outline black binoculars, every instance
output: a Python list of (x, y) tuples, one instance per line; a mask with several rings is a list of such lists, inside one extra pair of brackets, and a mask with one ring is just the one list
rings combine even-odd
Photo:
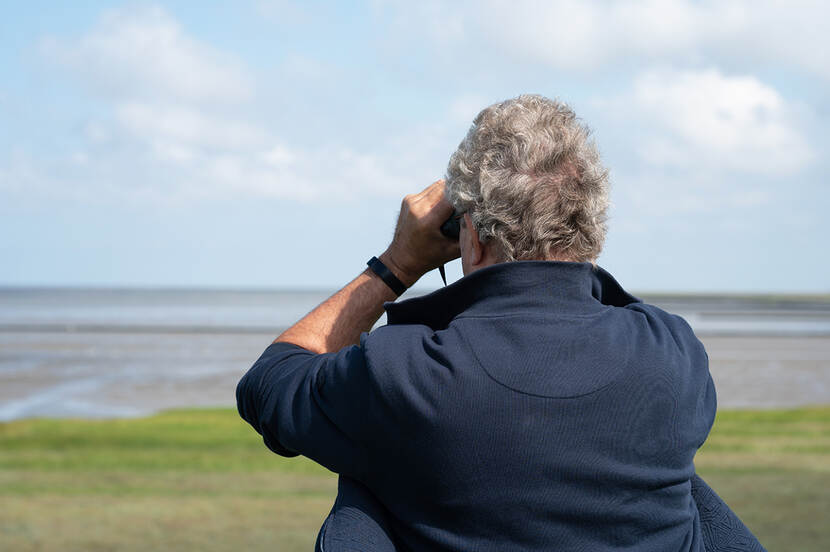
[(445, 221), (440, 228), (441, 233), (446, 237), (453, 240), (458, 240), (460, 232), (460, 219), (464, 214), (454, 211), (450, 218)]

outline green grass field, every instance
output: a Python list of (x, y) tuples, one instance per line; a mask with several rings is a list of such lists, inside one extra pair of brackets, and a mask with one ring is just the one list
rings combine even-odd
[[(96, 421), (76, 420), (27, 420), (0, 424), (0, 550), (26, 551), (195, 550), (251, 550), (312, 551), (316, 533), (334, 500), (337, 476), (303, 458), (285, 459), (268, 452), (257, 435), (229, 409), (172, 411), (144, 419)], [(784, 411), (720, 412), (711, 436), (697, 458), (698, 471), (735, 510), (769, 550), (822, 551), (830, 549), (830, 407)]]

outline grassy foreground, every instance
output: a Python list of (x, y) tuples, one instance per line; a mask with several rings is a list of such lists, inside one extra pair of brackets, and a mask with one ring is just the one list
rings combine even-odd
[[(0, 550), (30, 551), (75, 550), (254, 550), (311, 551), (318, 528), (331, 507), (336, 491), (336, 476), (304, 458), (284, 459), (267, 451), (257, 435), (229, 409), (172, 411), (142, 419), (97, 421), (77, 420), (27, 420), (0, 424)], [(786, 411), (720, 412), (711, 436), (697, 458), (698, 470), (770, 550), (806, 551), (830, 548), (830, 407)]]

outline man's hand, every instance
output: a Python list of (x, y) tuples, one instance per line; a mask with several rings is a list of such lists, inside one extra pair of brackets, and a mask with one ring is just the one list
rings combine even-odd
[[(396, 295), (380, 278), (367, 268), (355, 279), (281, 334), (275, 341), (291, 343), (317, 353), (335, 352), (348, 345), (358, 343), (361, 332), (368, 332), (383, 312), (383, 302), (396, 300)], [(452, 207), (444, 197), (444, 182), (439, 180), (418, 194), (407, 196), (403, 201), (394, 237), (388, 249), (379, 258), (408, 288), (427, 271), (459, 256), (459, 243), (442, 236), (440, 226), (452, 214)]]
[(445, 186), (443, 180), (438, 180), (418, 194), (406, 196), (403, 200), (393, 240), (388, 249), (379, 257), (408, 288), (424, 274), (460, 256), (459, 242), (446, 238), (440, 231), (440, 226), (449, 218), (453, 211), (451, 204), (445, 199)]

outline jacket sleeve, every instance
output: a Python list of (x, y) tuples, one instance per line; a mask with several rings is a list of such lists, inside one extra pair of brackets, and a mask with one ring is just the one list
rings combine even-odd
[(333, 471), (362, 480), (367, 472), (367, 456), (365, 436), (366, 419), (363, 414), (369, 400), (369, 385), (365, 359), (362, 348), (357, 346), (347, 347), (335, 353), (317, 354), (290, 343), (275, 343), (268, 347), (237, 385), (236, 395), (239, 414), (261, 434), (266, 445), (277, 454), (290, 457), (302, 454)]

